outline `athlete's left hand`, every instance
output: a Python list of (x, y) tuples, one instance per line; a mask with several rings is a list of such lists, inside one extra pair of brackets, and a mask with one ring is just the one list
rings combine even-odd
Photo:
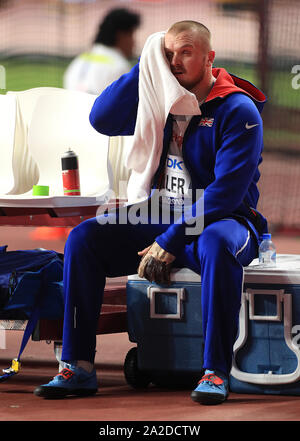
[(172, 263), (176, 257), (162, 248), (155, 242), (153, 244), (143, 250), (138, 252), (138, 255), (142, 257), (138, 270), (139, 277), (145, 278), (151, 282), (155, 282), (159, 284), (170, 284), (170, 272)]

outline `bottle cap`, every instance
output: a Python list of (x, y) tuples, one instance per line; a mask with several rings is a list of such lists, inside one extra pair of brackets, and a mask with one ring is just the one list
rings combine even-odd
[(76, 156), (76, 153), (70, 148), (69, 147), (67, 151), (63, 153), (62, 157), (64, 158), (68, 158)]
[(49, 196), (49, 186), (39, 185), (33, 185), (33, 187), (32, 192), (33, 196)]
[(271, 239), (271, 234), (269, 233), (263, 233), (263, 240), (266, 239)]
[(78, 158), (75, 152), (69, 148), (69, 150), (64, 153), (61, 158), (62, 171), (63, 170), (74, 170), (78, 169)]

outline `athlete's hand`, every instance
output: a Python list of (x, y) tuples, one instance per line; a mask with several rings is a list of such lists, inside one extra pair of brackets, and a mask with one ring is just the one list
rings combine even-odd
[(143, 250), (138, 252), (138, 256), (143, 256), (138, 269), (138, 274), (140, 278), (145, 278), (151, 282), (153, 281), (159, 284), (170, 284), (170, 275), (171, 265), (175, 258), (171, 253), (169, 253), (162, 248), (155, 242), (153, 244)]

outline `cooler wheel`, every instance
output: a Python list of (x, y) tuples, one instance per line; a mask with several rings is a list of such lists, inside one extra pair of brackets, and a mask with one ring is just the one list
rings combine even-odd
[(137, 346), (129, 350), (126, 356), (124, 364), (124, 373), (127, 383), (131, 386), (136, 389), (140, 389), (145, 388), (151, 383), (151, 379), (149, 375), (145, 372), (141, 371), (138, 367), (137, 356)]

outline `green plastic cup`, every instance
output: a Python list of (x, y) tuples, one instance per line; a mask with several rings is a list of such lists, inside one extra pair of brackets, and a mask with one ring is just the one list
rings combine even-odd
[(49, 186), (39, 185), (33, 185), (33, 187), (32, 192), (33, 196), (49, 196)]

